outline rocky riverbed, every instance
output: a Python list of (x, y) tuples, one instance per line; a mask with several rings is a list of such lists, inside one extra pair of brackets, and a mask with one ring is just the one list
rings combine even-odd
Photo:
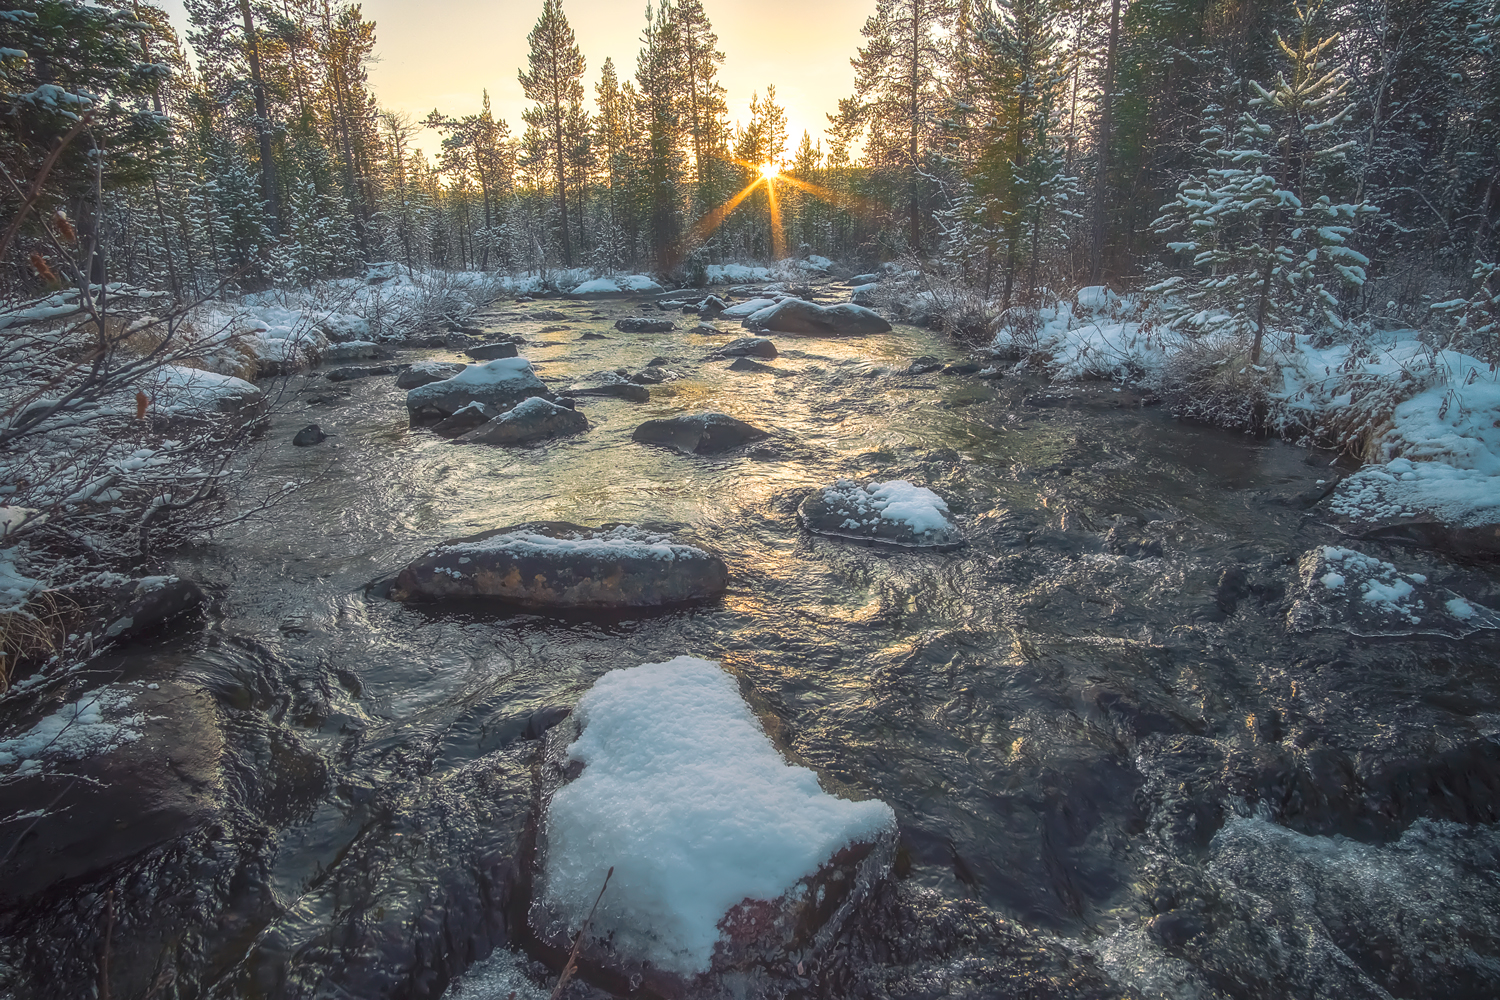
[[(779, 997), (1491, 997), (1500, 992), (1500, 578), (1493, 565), (1390, 540), (1346, 538), (1321, 505), (1334, 456), (1173, 421), (1147, 394), (1103, 383), (1061, 388), (973, 364), (934, 334), (911, 327), (834, 336), (764, 332), (751, 344), (741, 323), (639, 300), (497, 302), (466, 337), (368, 362), (382, 373), (286, 377), (255, 483), (306, 482), (272, 516), (229, 529), (173, 567), (208, 590), (211, 607), (102, 658), (66, 692), (12, 704), (0, 727), (0, 872), (0, 997), (441, 997), (486, 1000), (549, 995), (567, 956), (530, 926), (548, 733), (606, 672), (688, 655), (723, 664), (781, 755), (816, 772), (830, 793), (889, 804), (897, 822), (892, 860), (855, 909), (804, 953), (757, 957), (754, 970), (692, 987)], [(616, 586), (530, 583), (454, 589), (472, 554), (440, 548), (499, 530), (701, 552), (702, 586), (631, 607)], [(456, 419), (464, 401), (431, 385), (491, 363), (466, 349), (515, 342), (564, 430), (525, 445), (482, 443), (489, 413), (453, 439), (423, 421)], [(577, 998), (629, 994), (634, 983), (597, 965), (567, 988)], [(27, 742), (69, 723), (88, 739), (31, 767)], [(424, 566), (446, 585), (413, 602), (392, 599), (403, 570)], [(557, 607), (536, 596), (566, 591), (605, 597)], [(294, 435), (316, 423), (323, 438), (294, 447)]]

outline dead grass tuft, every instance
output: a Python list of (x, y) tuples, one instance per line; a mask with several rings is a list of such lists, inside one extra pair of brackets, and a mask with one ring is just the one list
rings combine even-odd
[(57, 653), (62, 649), (73, 625), (80, 619), (86, 609), (73, 598), (48, 590), (35, 596), (19, 609), (0, 613), (0, 692), (4, 692), (16, 678), (16, 670), (19, 665)]

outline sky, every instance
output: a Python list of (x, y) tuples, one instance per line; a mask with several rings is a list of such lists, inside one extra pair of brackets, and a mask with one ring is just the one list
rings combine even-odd
[[(516, 74), (526, 61), (527, 36), (540, 13), (542, 0), (363, 0), (364, 15), (377, 24), (377, 60), (368, 68), (372, 89), (382, 106), (420, 118), (435, 108), (451, 116), (478, 111), (483, 90), (488, 89), (495, 114), (509, 123), (515, 136), (522, 132), (521, 112), (526, 106)], [(778, 102), (788, 110), (789, 157), (806, 129), (816, 141), (824, 136), (828, 113), (836, 112), (838, 100), (851, 94), (855, 75), (849, 61), (862, 41), (860, 31), (876, 0), (703, 0), (726, 60), (720, 70), (720, 82), (726, 87), (730, 122), (746, 123), (751, 95), (775, 84)], [(587, 63), (585, 86), (590, 103), (604, 58), (611, 57), (622, 80), (633, 75), (646, 0), (565, 0), (564, 7)], [(164, 5), (184, 35), (186, 20), (180, 0), (165, 0)], [(438, 148), (437, 134), (424, 130), (416, 142), (430, 154)]]

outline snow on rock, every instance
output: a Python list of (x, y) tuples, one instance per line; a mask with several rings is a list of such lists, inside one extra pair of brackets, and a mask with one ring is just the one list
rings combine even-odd
[(889, 323), (870, 309), (851, 303), (844, 303), (826, 307), (798, 299), (785, 299), (780, 302), (751, 314), (742, 321), (743, 327), (758, 332), (776, 332), (817, 336), (850, 336), (888, 332), (892, 329)]
[(716, 285), (771, 281), (774, 277), (772, 269), (767, 267), (738, 264), (706, 265), (704, 270), (707, 283)]
[(379, 345), (368, 341), (353, 340), (331, 344), (320, 352), (319, 358), (323, 362), (334, 362), (367, 359), (377, 357), (380, 349)]
[(809, 495), (799, 507), (798, 518), (806, 529), (816, 534), (915, 548), (952, 549), (964, 544), (945, 501), (931, 490), (902, 480), (865, 485), (842, 478), (832, 485)]
[(141, 726), (146, 720), (144, 714), (128, 712), (136, 696), (127, 687), (105, 687), (89, 693), (46, 716), (25, 732), (0, 741), (0, 768), (19, 774), (41, 769), (45, 759), (74, 760), (95, 756), (142, 737)]
[(499, 409), (506, 409), (534, 395), (551, 400), (551, 394), (537, 376), (529, 361), (524, 358), (506, 358), (470, 366), (450, 378), (416, 387), (408, 391), (407, 406), (413, 414), (430, 413), (448, 416), (469, 403), (478, 401)]
[(1500, 614), (1431, 585), (1426, 574), (1403, 573), (1393, 564), (1342, 546), (1320, 546), (1303, 555), (1298, 567), (1302, 590), (1288, 614), (1288, 625), (1295, 631), (1337, 629), (1361, 636), (1432, 634), (1460, 637), (1482, 629), (1500, 628)]
[(146, 390), (156, 414), (190, 416), (238, 412), (261, 401), (263, 394), (259, 388), (240, 378), (215, 372), (170, 365), (154, 371), (152, 383)]
[(401, 571), (389, 593), (394, 600), (413, 602), (469, 598), (481, 598), (524, 607), (566, 609), (634, 609), (678, 605), (717, 597), (727, 588), (728, 570), (721, 558), (698, 547), (676, 541), (668, 535), (631, 525), (613, 524), (596, 529), (563, 522), (533, 522), (456, 540), (435, 547)]
[(574, 296), (597, 298), (620, 295), (661, 293), (665, 288), (648, 276), (638, 274), (596, 278), (577, 285), (570, 294)]
[(778, 299), (759, 297), (731, 306), (720, 313), (718, 318), (727, 319), (743, 319), (762, 310), (775, 305)]
[(587, 431), (590, 423), (582, 413), (538, 397), (532, 397), (518, 404), (509, 411), (458, 437), (457, 443), (504, 445), (528, 445)]
[[(583, 958), (643, 977), (656, 991), (682, 995), (684, 979), (753, 963), (794, 963), (827, 939), (889, 867), (895, 832), (894, 812), (879, 800), (852, 801), (827, 794), (813, 771), (785, 762), (738, 691), (738, 683), (713, 662), (681, 655), (673, 660), (608, 672), (582, 697), (572, 717), (554, 729), (549, 741), (551, 793), (543, 819), (540, 884), (531, 924), (550, 944), (566, 943), (589, 912), (611, 866), (615, 869), (591, 927), (590, 936), (609, 941), (607, 950), (591, 942)], [(652, 980), (663, 973), (678, 977), (673, 991)]]
[(396, 384), (398, 388), (409, 390), (424, 385), (449, 379), (464, 371), (468, 366), (464, 363), (427, 360), (415, 362), (398, 377)]

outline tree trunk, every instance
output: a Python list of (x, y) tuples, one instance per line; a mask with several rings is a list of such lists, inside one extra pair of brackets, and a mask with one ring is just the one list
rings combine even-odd
[(919, 61), (921, 0), (911, 0), (912, 21), (911, 60), (910, 66), (909, 149), (910, 170), (909, 185), (910, 240), (913, 253), (920, 256), (921, 246), (920, 214), (918, 200), (919, 104)]
[(275, 163), (272, 153), (269, 116), (261, 68), (256, 32), (249, 0), (239, 0), (252, 79), (252, 87), (257, 117), (262, 193), (271, 221), (273, 232), (279, 235), (281, 231), (281, 209)]
[(1105, 203), (1108, 192), (1109, 151), (1112, 140), (1113, 114), (1121, 0), (1112, 0), (1105, 77), (1101, 95), (1101, 110), (1099, 134), (1099, 153), (1095, 189), (1093, 229), (1091, 243), (1091, 279), (1097, 284), (1103, 279), (1103, 249), (1106, 233), (1106, 218)]

